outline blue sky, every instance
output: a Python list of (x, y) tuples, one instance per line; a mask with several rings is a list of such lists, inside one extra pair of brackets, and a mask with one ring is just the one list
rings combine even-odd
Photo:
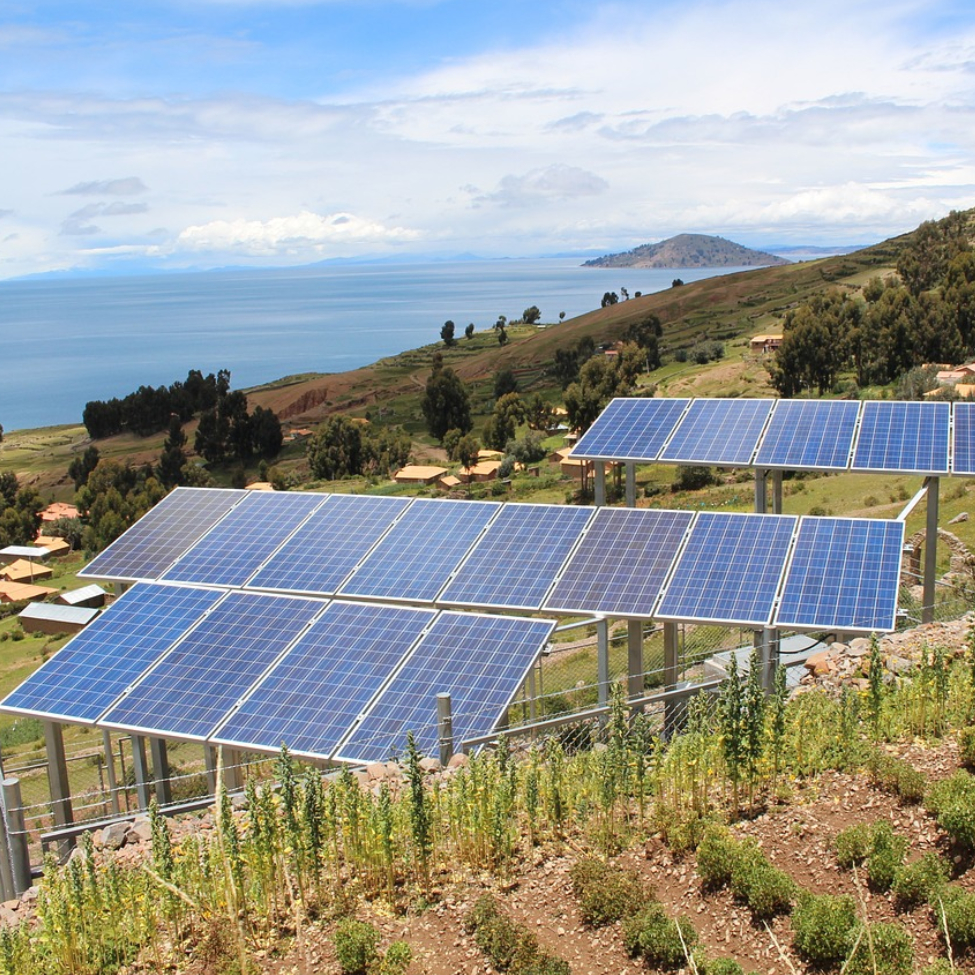
[(685, 231), (716, 233), (752, 245), (870, 243), (975, 202), (975, 9), (964, 3), (902, 0), (882, 4), (833, 0), (804, 5), (758, 0), (659, 2), (548, 0), (202, 0), (124, 4), (12, 2), (0, 5), (0, 278), (59, 269), (298, 264), (335, 257), (476, 253), (488, 256), (525, 256), (564, 251), (623, 249)]

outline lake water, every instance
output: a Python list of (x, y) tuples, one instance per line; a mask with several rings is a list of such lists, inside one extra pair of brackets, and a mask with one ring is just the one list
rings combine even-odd
[(459, 338), (470, 321), (480, 330), (490, 327), (501, 313), (514, 320), (531, 304), (540, 307), (543, 322), (556, 322), (562, 310), (568, 319), (598, 307), (605, 291), (653, 292), (669, 288), (677, 275), (687, 283), (738, 269), (663, 270), (582, 268), (578, 258), (399, 265), (363, 265), (271, 270), (243, 270), (113, 278), (0, 282), (0, 422), (7, 431), (80, 421), (86, 401), (123, 396), (144, 384), (156, 386), (183, 379), (191, 368), (207, 373), (229, 368), (234, 388), (248, 387), (296, 373), (344, 371), (437, 340), (444, 320), (454, 320)]

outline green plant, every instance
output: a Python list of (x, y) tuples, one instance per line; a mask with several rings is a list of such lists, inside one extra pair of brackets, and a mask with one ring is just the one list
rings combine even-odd
[(792, 916), (793, 944), (800, 957), (814, 965), (827, 966), (838, 964), (847, 956), (853, 944), (857, 923), (856, 904), (849, 895), (818, 895), (803, 893), (799, 898)]
[(517, 924), (500, 911), (494, 898), (484, 894), (475, 904), (465, 919), (465, 928), (474, 934), (476, 945), (488, 955), (497, 970), (515, 975), (569, 975), (569, 966), (562, 960), (541, 951), (534, 935), (523, 926)]
[(921, 975), (956, 975), (957, 970), (949, 960), (945, 958), (938, 958), (930, 965), (921, 970)]
[(709, 961), (706, 966), (706, 975), (745, 975), (745, 971), (741, 965), (733, 959), (725, 957)]
[(586, 923), (595, 927), (614, 922), (637, 911), (650, 896), (637, 875), (631, 872), (614, 867), (604, 861), (593, 858), (579, 860), (570, 870), (570, 877), (575, 895), (579, 901), (581, 915)]
[(649, 966), (664, 969), (673, 969), (684, 966), (688, 955), (697, 943), (697, 935), (689, 919), (685, 917), (671, 919), (659, 902), (651, 902), (625, 920), (623, 926), (623, 938), (626, 949), (633, 957), (642, 957)]
[(948, 880), (950, 875), (950, 864), (938, 855), (930, 851), (912, 863), (902, 867), (897, 873), (892, 886), (896, 904), (901, 909), (911, 909), (919, 904), (930, 900)]
[(403, 975), (407, 969), (412, 959), (412, 951), (410, 947), (405, 941), (399, 940), (390, 943), (382, 957), (379, 968), (379, 975)]
[(896, 795), (904, 802), (910, 804), (919, 802), (923, 799), (926, 789), (927, 781), (924, 775), (904, 760), (877, 749), (868, 758), (867, 765), (873, 784), (888, 794)]
[(975, 948), (975, 893), (971, 893), (953, 884), (949, 884), (940, 889), (936, 894), (931, 904), (937, 926), (953, 953), (959, 953)]
[(880, 739), (880, 724), (885, 694), (883, 661), (877, 636), (873, 634), (870, 639), (870, 649), (867, 698), (872, 737), (875, 741)]
[(379, 932), (373, 925), (353, 918), (348, 918), (339, 922), (333, 935), (333, 943), (340, 968), (345, 975), (360, 975), (378, 961)]
[(869, 852), (866, 861), (867, 876), (871, 887), (876, 890), (882, 892), (889, 890), (902, 866), (907, 844), (904, 838), (895, 836), (890, 821), (880, 820), (873, 827)]
[(702, 839), (697, 849), (697, 871), (706, 889), (718, 889), (730, 884), (735, 864), (741, 844), (726, 827), (716, 824), (711, 824), (706, 828)]
[(778, 914), (788, 912), (796, 895), (796, 885), (786, 874), (772, 865), (755, 842), (747, 840), (742, 842), (733, 867), (731, 882), (731, 890), (735, 897), (746, 904), (757, 919), (768, 919)]
[(975, 851), (975, 776), (961, 769), (948, 778), (940, 781), (931, 788), (927, 802), (928, 809), (935, 815), (940, 826), (961, 846), (969, 851)]
[(960, 760), (963, 765), (971, 769), (975, 769), (975, 725), (961, 728), (958, 737)]
[(860, 865), (865, 861), (869, 851), (871, 839), (871, 827), (865, 823), (859, 823), (840, 831), (835, 838), (834, 842), (837, 860), (840, 866), (847, 869)]
[(909, 933), (899, 925), (882, 922), (866, 926), (844, 966), (844, 975), (911, 975), (913, 968), (913, 945)]

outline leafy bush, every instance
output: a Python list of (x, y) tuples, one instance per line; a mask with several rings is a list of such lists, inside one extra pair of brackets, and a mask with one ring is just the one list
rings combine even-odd
[(736, 840), (728, 829), (715, 823), (707, 827), (697, 850), (697, 871), (705, 888), (713, 890), (727, 886), (731, 881), (733, 870), (741, 844)]
[(929, 966), (922, 969), (921, 975), (956, 975), (957, 970), (947, 958), (938, 958)]
[(885, 892), (890, 889), (898, 872), (902, 867), (907, 844), (904, 838), (895, 836), (890, 822), (882, 819), (873, 826), (870, 849), (866, 861), (867, 876), (870, 886), (877, 891)]
[(838, 833), (834, 842), (837, 860), (840, 866), (847, 869), (863, 864), (869, 852), (871, 837), (871, 829), (869, 824), (861, 823), (847, 828)]
[(961, 729), (959, 735), (959, 741), (960, 759), (962, 764), (969, 768), (975, 768), (975, 726), (971, 726)]
[(399, 940), (391, 943), (384, 954), (379, 969), (379, 975), (402, 975), (408, 967), (412, 959), (412, 950), (406, 942)]
[(746, 841), (741, 844), (732, 872), (731, 889), (735, 897), (745, 903), (757, 919), (767, 919), (789, 910), (796, 895), (796, 885), (787, 875), (773, 866), (754, 841)]
[(378, 960), (379, 931), (372, 925), (355, 919), (345, 919), (339, 923), (333, 936), (333, 941), (338, 962), (344, 975), (361, 975)]
[(649, 966), (664, 969), (674, 969), (685, 966), (687, 955), (697, 943), (697, 934), (688, 918), (680, 917), (676, 920), (669, 918), (662, 905), (657, 902), (651, 902), (624, 921), (623, 935), (625, 948), (634, 957), (642, 957)]
[(888, 754), (878, 749), (870, 757), (867, 763), (872, 783), (886, 793), (898, 796), (903, 802), (911, 804), (920, 802), (924, 797), (927, 781), (924, 775), (903, 759)]
[(575, 895), (579, 901), (581, 914), (586, 923), (596, 927), (616, 921), (637, 911), (649, 898), (639, 877), (630, 871), (622, 870), (594, 857), (577, 861), (570, 870), (570, 877)]
[(896, 904), (901, 909), (910, 909), (925, 901), (929, 901), (948, 880), (950, 873), (950, 865), (937, 854), (929, 852), (916, 861), (901, 868), (897, 873), (892, 886)]
[(718, 479), (711, 467), (705, 466), (679, 465), (672, 486), (673, 492), (698, 490), (716, 483)]
[(953, 839), (967, 850), (975, 851), (975, 776), (963, 770), (933, 785), (928, 798), (928, 808), (936, 817), (939, 824)]
[(0, 730), (0, 749), (9, 749), (19, 745), (31, 743), (42, 739), (44, 734), (43, 724), (38, 718), (24, 717), (18, 719), (11, 725)]
[(975, 893), (970, 893), (955, 885), (947, 885), (938, 892), (932, 905), (935, 916), (935, 922), (950, 945), (953, 952), (962, 952), (975, 947)]
[(886, 923), (870, 924), (863, 932), (856, 947), (850, 955), (844, 967), (844, 975), (911, 975), (913, 968), (913, 943), (907, 931), (899, 925)]
[(736, 960), (729, 958), (720, 958), (709, 962), (706, 966), (706, 975), (746, 975), (743, 968)]
[(793, 944), (800, 957), (817, 966), (828, 966), (840, 963), (846, 958), (853, 944), (857, 922), (856, 907), (852, 897), (845, 895), (816, 895), (805, 893), (800, 897), (792, 916)]
[(465, 919), (465, 926), (469, 932), (473, 932), (476, 944), (487, 955), (498, 970), (516, 975), (569, 975), (569, 966), (564, 961), (540, 951), (536, 937), (523, 926), (517, 924), (500, 911), (495, 900), (489, 895), (484, 895), (475, 904)]

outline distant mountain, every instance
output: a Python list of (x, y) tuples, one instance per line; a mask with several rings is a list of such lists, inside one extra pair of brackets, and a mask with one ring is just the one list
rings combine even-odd
[(582, 266), (612, 268), (622, 267), (683, 269), (688, 268), (741, 267), (754, 267), (783, 265), (791, 263), (784, 258), (767, 253), (756, 251), (720, 237), (696, 234), (681, 234), (655, 244), (646, 244), (624, 253), (609, 255), (585, 262)]

